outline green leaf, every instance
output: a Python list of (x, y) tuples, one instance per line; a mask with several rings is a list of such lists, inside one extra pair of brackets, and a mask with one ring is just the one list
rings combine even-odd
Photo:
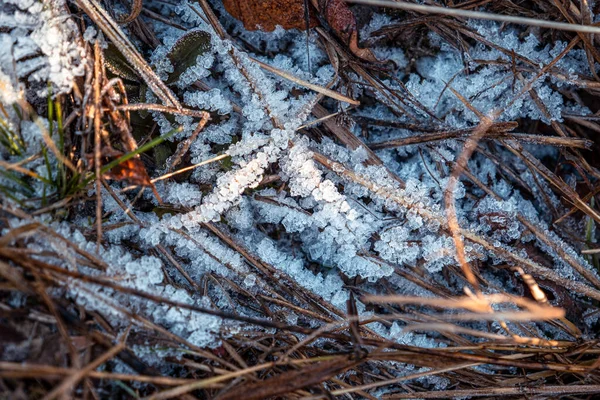
[(199, 30), (190, 31), (177, 40), (177, 41), (167, 55), (175, 70), (170, 75), (167, 81), (168, 84), (175, 82), (181, 75), (185, 71), (196, 64), (197, 57), (203, 54), (210, 49), (211, 41), (211, 37), (209, 33)]
[(105, 64), (106, 68), (112, 73), (121, 79), (130, 81), (135, 82), (139, 82), (140, 80), (136, 71), (132, 68), (127, 60), (123, 56), (119, 50), (113, 44), (109, 43), (107, 48), (104, 50)]

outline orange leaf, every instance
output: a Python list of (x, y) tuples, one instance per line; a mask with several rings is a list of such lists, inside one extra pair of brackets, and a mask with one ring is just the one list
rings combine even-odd
[(152, 186), (150, 178), (141, 160), (137, 158), (131, 158), (110, 169), (104, 176), (106, 179), (117, 180), (124, 180), (132, 184), (142, 186)]
[(360, 48), (358, 45), (358, 30), (355, 16), (344, 0), (319, 0), (319, 8), (330, 27), (334, 30), (336, 34), (343, 43), (347, 45), (352, 53), (363, 60), (375, 63), (381, 63), (368, 48)]
[[(122, 162), (108, 171), (103, 178), (108, 179), (122, 181), (126, 181), (131, 184), (146, 187), (150, 187), (159, 203), (162, 204), (162, 200), (150, 178), (144, 165), (139, 158), (132, 158)], [(113, 150), (110, 155), (115, 158), (121, 157), (122, 153)]]
[[(349, 49), (354, 55), (366, 61), (377, 63), (381, 63), (368, 48), (359, 48), (358, 43), (358, 32), (355, 15), (344, 0), (224, 0), (224, 5), (227, 11), (235, 18), (243, 22), (245, 29), (252, 30), (273, 31), (278, 24), (285, 29), (306, 29), (305, 3), (312, 3), (318, 10), (327, 23), (339, 38)], [(310, 13), (309, 27), (314, 27), (319, 24), (314, 11)]]
[[(306, 28), (304, 0), (224, 0), (223, 2), (226, 10), (235, 18), (243, 22), (244, 26), (247, 30), (252, 30), (273, 31), (278, 24), (285, 29), (298, 29), (303, 30)], [(310, 27), (314, 27), (318, 25), (318, 20), (311, 15), (310, 21)]]

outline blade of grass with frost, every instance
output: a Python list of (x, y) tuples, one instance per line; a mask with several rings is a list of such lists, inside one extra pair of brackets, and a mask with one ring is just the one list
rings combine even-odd
[(222, 154), (215, 157), (187, 167), (182, 168), (173, 172), (160, 176), (151, 180), (152, 183), (167, 179), (173, 176), (180, 174), (211, 163), (227, 158), (232, 157), (228, 154)]
[[(58, 141), (57, 146), (62, 155), (64, 151), (64, 131), (61, 106), (60, 101), (52, 99), (52, 88), (49, 83), (47, 99), (48, 113), (48, 132), (52, 138), (54, 131), (54, 121), (56, 121), (56, 128), (58, 136)], [(50, 175), (50, 169), (48, 172), (53, 184), (63, 197), (66, 192), (66, 175), (65, 166), (61, 158), (57, 158), (57, 164), (58, 170), (56, 174), (56, 178), (54, 180)]]
[(121, 29), (96, 0), (77, 0), (76, 2), (81, 9), (93, 20), (104, 33), (122, 53), (125, 58), (129, 61), (140, 76), (152, 90), (166, 105), (181, 109), (182, 107), (179, 101), (173, 93), (161, 80), (150, 67)]
[[(491, 141), (501, 139), (514, 140), (530, 144), (536, 144), (560, 147), (566, 147), (588, 149), (593, 145), (592, 141), (582, 138), (546, 136), (522, 133), (500, 132), (493, 132), (487, 134), (482, 140)], [(369, 147), (374, 150), (399, 147), (432, 142), (442, 141), (452, 139), (468, 138), (472, 133), (471, 129), (462, 131), (448, 132), (440, 132), (410, 136), (402, 138), (369, 144)]]
[[(526, 272), (541, 278), (554, 281), (571, 290), (594, 299), (600, 300), (600, 291), (587, 284), (564, 278), (557, 272), (540, 264), (533, 260), (523, 257), (516, 252), (505, 248), (499, 243), (491, 242), (468, 229), (460, 229), (460, 234), (469, 241), (482, 246), (488, 251), (498, 256), (510, 260), (523, 267)], [(419, 216), (426, 220), (436, 221), (447, 230), (447, 225), (444, 219), (432, 209), (419, 207), (415, 208), (409, 205), (404, 197), (355, 172), (344, 165), (330, 159), (326, 156), (317, 152), (313, 152), (313, 159), (326, 168), (337, 173), (343, 178), (366, 188), (381, 197), (408, 208), (412, 207)], [(584, 270), (573, 265), (574, 269), (593, 283), (596, 279)]]
[(0, 144), (6, 147), (10, 154), (15, 155), (21, 156), (25, 148), (25, 144), (20, 136), (14, 132), (13, 132), (8, 123), (5, 119), (0, 117)]

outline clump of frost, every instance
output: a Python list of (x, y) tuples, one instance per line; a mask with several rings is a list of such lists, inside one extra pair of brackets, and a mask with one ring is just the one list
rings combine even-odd
[(29, 0), (22, 1), (16, 0), (6, 0), (0, 6), (0, 33), (0, 59), (0, 68), (3, 76), (11, 76), (14, 88), (17, 79), (29, 83), (38, 83), (41, 88), (37, 93), (42, 97), (46, 97), (48, 93), (45, 83), (51, 81), (54, 93), (69, 93), (76, 77), (84, 74), (84, 60), (86, 53), (81, 41), (79, 29), (76, 23), (66, 11), (67, 7), (64, 0), (51, 0), (47, 1)]
[[(216, 346), (219, 342), (217, 337), (222, 325), (222, 319), (166, 304), (156, 303), (143, 298), (120, 292), (109, 287), (70, 279), (66, 289), (75, 302), (87, 308), (102, 313), (115, 328), (125, 328), (132, 322), (123, 309), (146, 317), (199, 347)], [(119, 285), (173, 301), (199, 307), (210, 308), (210, 302), (205, 298), (190, 295), (187, 291), (167, 283), (164, 277), (163, 262), (155, 256), (134, 257), (125, 247), (114, 244), (105, 248), (101, 248), (97, 256), (103, 262), (107, 269), (103, 272), (103, 276), (113, 277)], [(27, 246), (38, 251), (50, 250), (61, 254), (60, 267), (95, 276), (99, 271), (79, 262), (74, 250), (66, 246), (63, 240), (47, 239), (41, 236)], [(80, 231), (72, 229), (65, 223), (53, 223), (48, 227), (67, 239), (81, 250), (93, 254), (96, 250), (96, 244), (86, 240)], [(24, 221), (12, 220), (11, 227), (20, 226)]]
[(201, 201), (202, 197), (202, 193), (198, 187), (190, 183), (177, 183), (171, 182), (167, 185), (164, 185), (167, 196), (163, 199), (168, 203), (175, 204), (187, 207), (197, 206)]
[[(372, 293), (383, 291), (382, 280), (394, 291), (422, 295), (425, 290), (396, 273), (410, 269), (426, 274), (452, 291), (463, 284), (457, 280), (441, 282), (443, 268), (456, 265), (454, 244), (444, 214), (444, 190), (461, 143), (456, 140), (377, 151), (383, 165), (372, 165), (365, 147), (349, 150), (330, 139), (315, 140), (299, 131), (318, 98), (300, 86), (259, 69), (253, 58), (309, 81), (326, 86), (336, 76), (323, 53), (310, 38), (309, 45), (314, 54), (312, 71), (307, 68), (305, 43), (296, 33), (279, 30), (272, 36), (288, 42), (288, 48), (261, 32), (239, 33), (248, 43), (264, 45), (261, 54), (244, 53), (230, 40), (222, 40), (205, 21), (196, 14), (186, 0), (170, 8), (183, 25), (210, 33), (212, 45), (174, 82), (186, 107), (208, 110), (218, 114), (189, 147), (193, 164), (207, 161), (222, 153), (229, 157), (221, 163), (211, 163), (195, 170), (186, 183), (157, 183), (162, 198), (182, 212), (158, 216), (137, 211), (143, 226), (107, 235), (114, 242), (136, 236), (141, 247), (169, 246), (187, 274), (197, 281), (214, 272), (257, 294), (270, 285), (243, 257), (208, 232), (207, 224), (215, 223), (262, 263), (269, 266), (278, 280), (293, 282), (342, 311), (349, 294), (344, 280), (363, 277)], [(523, 118), (544, 122), (560, 121), (564, 110), (586, 112), (563, 97), (557, 89), (569, 80), (546, 75), (533, 80), (539, 70), (523, 73), (525, 80), (513, 82), (510, 57), (494, 48), (476, 45), (463, 55), (438, 38), (431, 37), (441, 47), (437, 55), (416, 60), (417, 71), (406, 78), (406, 84), (390, 78), (382, 82), (393, 91), (410, 92), (409, 112), (414, 112), (416, 120), (447, 129), (472, 129), (480, 120), (447, 86), (462, 94), (484, 115), (503, 107), (502, 121)], [(547, 229), (543, 212), (510, 184), (495, 163), (476, 154), (468, 164), (471, 172), (498, 193), (499, 201), (469, 184), (458, 182), (453, 196), (461, 226), (499, 248), (524, 253), (512, 247), (531, 241), (555, 259), (563, 277), (575, 274), (548, 245), (537, 243), (517, 219), (519, 214)], [(396, 128), (393, 124), (407, 121), (390, 113), (387, 97), (368, 91), (358, 75), (350, 74), (351, 85), (338, 88), (343, 93), (376, 97), (375, 105), (364, 104), (356, 114), (362, 118), (384, 122), (368, 132), (374, 141), (419, 135), (411, 126)], [(498, 23), (470, 23), (472, 28), (492, 42), (530, 59), (541, 68), (565, 48), (564, 42), (541, 48), (533, 35), (521, 38), (515, 28), (500, 30)], [(195, 343), (207, 343), (214, 331), (197, 328), (204, 320), (181, 310), (158, 307), (154, 318)], [(166, 54), (183, 33), (154, 21), (161, 43), (151, 55), (152, 65), (163, 79), (174, 70)], [(402, 331), (396, 323), (389, 329), (380, 324), (370, 324), (378, 334), (408, 345), (439, 347), (439, 342), (423, 334)], [(184, 130), (169, 140), (180, 141), (190, 137), (198, 121), (183, 115), (168, 119), (160, 112), (151, 113), (163, 134), (180, 125)], [(132, 281), (190, 304), (202, 304), (203, 299), (193, 299), (151, 276)], [(466, 242), (467, 261), (507, 262), (481, 245)], [(580, 53), (572, 52), (558, 64), (569, 78), (586, 70)], [(372, 48), (380, 58), (393, 60), (400, 68), (408, 63), (399, 48)], [(530, 81), (548, 113), (541, 111), (527, 92), (511, 105), (510, 101)], [(377, 13), (362, 32), (365, 36), (390, 23), (390, 17)], [(314, 160), (317, 151), (340, 163), (332, 172)], [(124, 265), (127, 276), (133, 276), (141, 261), (133, 259)], [(522, 168), (512, 155), (501, 153), (502, 161)], [(217, 307), (230, 307), (224, 296), (214, 296)], [(117, 210), (118, 204), (107, 197), (105, 211)], [(346, 169), (366, 186), (344, 178)], [(159, 271), (153, 260), (143, 259), (150, 271)], [(182, 277), (174, 273), (170, 277), (184, 286), (188, 285)], [(359, 124), (347, 128), (360, 137)], [(550, 233), (549, 238), (562, 246), (562, 239)], [(520, 169), (526, 182), (536, 179)], [(297, 321), (305, 317), (290, 315), (288, 321)], [(565, 244), (565, 249), (575, 259), (576, 253)], [(239, 23), (230, 20), (231, 27), (241, 30)], [(110, 222), (122, 222), (115, 212)], [(360, 314), (365, 317), (364, 305), (358, 304)]]
[(261, 259), (283, 271), (288, 277), (292, 277), (299, 284), (305, 287), (309, 287), (315, 293), (319, 295), (334, 306), (340, 309), (344, 307), (349, 294), (343, 287), (343, 283), (337, 275), (331, 274), (324, 276), (321, 274), (316, 275), (306, 269), (302, 260), (278, 249), (271, 240), (265, 238), (258, 243), (256, 252)]
[[(0, 102), (8, 106), (9, 106), (15, 103), (21, 98), (23, 97), (21, 85), (17, 81), (14, 77), (4, 72), (0, 65)], [(0, 42), (0, 48), (2, 45)]]
[[(571, 78), (561, 80), (554, 75), (544, 74), (537, 76), (541, 69), (565, 48), (566, 43), (556, 42), (553, 46), (547, 45), (539, 50), (540, 43), (533, 33), (521, 40), (518, 30), (511, 28), (500, 30), (496, 22), (470, 22), (470, 24), (482, 37), (508, 52), (477, 44), (464, 55), (442, 42), (440, 51), (436, 56), (422, 58), (416, 62), (418, 74), (410, 75), (406, 87), (420, 102), (454, 128), (462, 128), (478, 123), (479, 118), (448, 89), (448, 84), (470, 102), (481, 113), (489, 115), (496, 110), (502, 110), (500, 120), (513, 120), (523, 117), (550, 123), (550, 121), (562, 121), (562, 111), (567, 106), (566, 101), (560, 93), (553, 89), (551, 85), (568, 85)], [(585, 74), (588, 68), (583, 61), (581, 52), (573, 49), (556, 66), (564, 71), (564, 76), (574, 76), (575, 71)], [(536, 66), (533, 72), (523, 73), (523, 80), (514, 79), (511, 69), (511, 52), (527, 59)], [(541, 111), (538, 105), (531, 97), (528, 91), (518, 96), (529, 83), (546, 109)], [(585, 114), (590, 111), (579, 106), (578, 111)]]

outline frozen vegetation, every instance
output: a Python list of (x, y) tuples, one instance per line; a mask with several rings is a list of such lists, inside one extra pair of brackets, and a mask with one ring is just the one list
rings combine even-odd
[[(182, 345), (192, 349), (220, 348), (222, 340), (257, 328), (249, 324), (195, 311), (193, 307), (261, 319), (265, 312), (247, 302), (234, 306), (233, 295), (257, 299), (277, 293), (278, 302), (260, 301), (278, 323), (316, 328), (344, 317), (350, 296), (395, 294), (405, 296), (462, 296), (465, 285), (446, 212), (445, 191), (466, 139), (485, 117), (495, 118), (491, 127), (505, 134), (497, 143), (484, 137), (452, 193), (468, 263), (476, 270), (484, 294), (509, 293), (521, 297), (527, 290), (517, 266), (540, 281), (562, 284), (574, 298), (600, 301), (599, 276), (573, 236), (589, 234), (588, 244), (595, 242), (594, 224), (579, 214), (569, 215), (558, 230), (555, 220), (569, 211), (552, 179), (574, 191), (580, 177), (574, 167), (556, 178), (553, 163), (564, 150), (533, 136), (531, 126), (544, 126), (547, 133), (570, 117), (587, 118), (593, 114), (574, 93), (576, 83), (593, 76), (585, 50), (562, 41), (542, 41), (538, 30), (470, 19), (466, 24), (473, 37), (456, 45), (432, 30), (421, 38), (432, 52), (406, 55), (401, 41), (382, 40), (380, 29), (400, 21), (393, 13), (370, 12), (362, 23), (361, 36), (380, 60), (389, 60), (375, 85), (355, 70), (333, 65), (317, 34), (279, 28), (273, 32), (247, 31), (216, 2), (210, 2), (230, 36), (223, 37), (209, 24), (197, 2), (147, 0), (143, 7), (168, 17), (173, 26), (142, 13), (142, 18), (158, 40), (153, 49), (134, 40), (159, 78), (168, 82), (177, 68), (168, 56), (181, 37), (197, 30), (209, 34), (206, 50), (169, 85), (185, 108), (211, 112), (211, 120), (189, 146), (186, 160), (174, 169), (228, 155), (175, 178), (155, 182), (162, 204), (149, 189), (139, 199), (126, 181), (109, 180), (102, 192), (103, 241), (97, 249), (94, 204), (98, 187), (91, 183), (84, 189), (76, 212), (60, 213), (60, 208), (10, 215), (2, 235), (33, 223), (46, 227), (23, 243), (38, 259), (73, 272), (116, 282), (120, 286), (171, 300), (164, 304), (104, 285), (71, 278), (48, 293), (66, 298), (90, 312), (98, 312), (116, 332), (153, 330), (151, 323), (181, 338)], [(4, 0), (0, 5), (0, 89), (3, 132), (19, 132), (19, 151), (0, 147), (2, 166), (33, 158), (24, 165), (35, 174), (51, 181), (64, 162), (47, 149), (47, 135), (55, 141), (60, 127), (40, 118), (26, 118), (17, 110), (25, 99), (35, 107), (72, 92), (76, 80), (91, 79), (92, 51), (96, 42), (106, 50), (109, 42), (89, 18), (69, 16), (76, 6), (61, 0)], [(192, 136), (199, 119), (190, 115), (170, 114), (157, 109), (146, 112), (150, 126), (156, 122), (155, 136), (169, 136), (162, 148), (171, 152), (147, 169), (152, 178), (171, 172), (175, 151)], [(0, 175), (3, 210), (48, 208), (49, 187), (43, 181), (31, 179), (27, 193), (10, 173)], [(368, 323), (371, 334), (403, 345), (436, 348), (448, 346), (447, 337), (438, 333), (405, 331), (407, 321)], [(358, 108), (330, 98), (261, 68), (255, 59), (311, 83), (360, 101)], [(570, 340), (569, 334), (555, 326), (510, 324), (510, 334), (549, 340)], [(142, 341), (133, 347), (139, 358), (161, 369), (161, 345)], [(359, 138), (364, 146), (349, 146), (326, 131), (326, 122)], [(584, 336), (592, 337), (596, 318), (583, 312), (575, 323)], [(462, 326), (505, 335), (500, 325), (471, 322)], [(318, 102), (338, 116), (319, 122), (312, 112)], [(452, 138), (421, 143), (413, 139), (436, 132), (452, 133)], [(450, 381), (434, 376), (421, 379), (422, 384), (442, 390)], [(73, 123), (70, 128), (77, 137), (93, 137), (93, 128)], [(374, 309), (357, 300), (358, 314), (365, 319), (385, 309)], [(144, 95), (129, 102), (162, 103), (145, 85)], [(397, 376), (427, 371), (411, 365), (394, 371)], [(302, 307), (314, 313), (319, 302), (322, 321), (301, 312)], [(516, 309), (511, 304), (495, 307), (497, 312)], [(282, 306), (288, 301), (301, 308), (294, 311)], [(133, 24), (120, 27), (131, 36)], [(181, 356), (173, 347), (166, 353)], [(117, 16), (128, 13), (117, 6)], [(75, 98), (89, 98), (91, 91)]]

